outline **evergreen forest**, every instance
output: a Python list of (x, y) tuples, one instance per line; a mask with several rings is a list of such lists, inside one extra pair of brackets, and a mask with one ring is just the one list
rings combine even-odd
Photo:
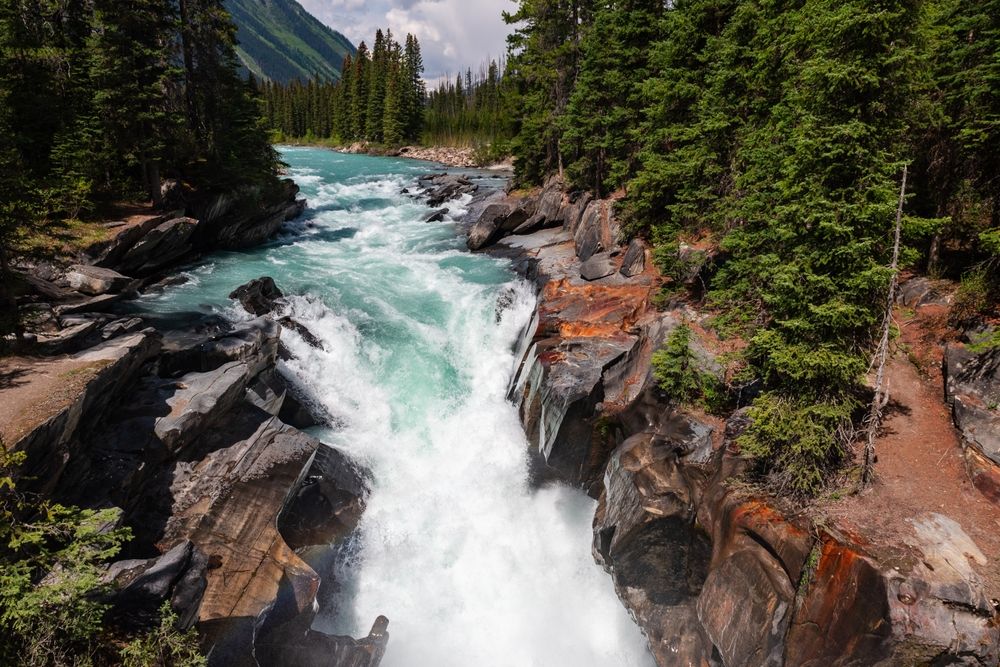
[(718, 312), (717, 329), (746, 343), (737, 362), (740, 394), (752, 398), (751, 425), (738, 442), (777, 487), (790, 492), (815, 492), (845, 458), (868, 399), (864, 379), (883, 317), (891, 270), (894, 221), (905, 166), (909, 174), (902, 220), (902, 264), (906, 269), (963, 279), (954, 317), (971, 321), (996, 316), (1000, 274), (1000, 2), (959, 0), (798, 0), (775, 2), (752, 0), (523, 0), (505, 18), (513, 30), (506, 76), (507, 109), (517, 110), (512, 148), (519, 182), (530, 186), (558, 173), (573, 187), (616, 198), (629, 235), (649, 239), (662, 272), (668, 277), (694, 270), (706, 278), (703, 299)]
[(98, 215), (120, 201), (160, 201), (163, 180), (171, 177), (202, 193), (251, 187), (262, 193), (276, 184), (279, 161), (262, 120), (257, 84), (240, 76), (235, 49), (236, 29), (221, 0), (142, 0), (125, 4), (112, 0), (81, 2), (4, 0), (0, 5), (0, 161), (4, 166), (0, 182), (0, 258), (6, 266), (8, 252), (30, 246), (34, 236), (52, 237), (64, 221)]

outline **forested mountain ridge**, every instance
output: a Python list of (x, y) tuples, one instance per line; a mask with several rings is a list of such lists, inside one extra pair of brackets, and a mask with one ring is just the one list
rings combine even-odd
[(320, 22), (294, 0), (227, 0), (225, 4), (238, 28), (237, 37), (237, 53), (243, 66), (256, 77), (284, 83), (298, 79), (304, 81), (313, 79), (334, 81), (339, 80), (344, 58), (357, 52), (355, 46), (343, 35)]

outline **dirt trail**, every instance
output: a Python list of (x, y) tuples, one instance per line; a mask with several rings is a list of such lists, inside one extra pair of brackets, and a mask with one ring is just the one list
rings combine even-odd
[(965, 470), (959, 435), (953, 425), (948, 407), (943, 400), (939, 382), (922, 376), (909, 360), (898, 352), (890, 360), (887, 370), (890, 398), (882, 436), (877, 442), (876, 482), (873, 488), (823, 507), (826, 513), (862, 535), (874, 537), (881, 543), (899, 543), (914, 536), (914, 530), (909, 520), (935, 513), (946, 515), (959, 523), (988, 559), (988, 564), (973, 566), (985, 580), (991, 597), (1000, 597), (1000, 509), (976, 490)]

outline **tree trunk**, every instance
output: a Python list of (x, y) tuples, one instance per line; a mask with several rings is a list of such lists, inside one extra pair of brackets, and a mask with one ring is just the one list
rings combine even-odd
[(876, 366), (876, 376), (874, 393), (867, 421), (866, 443), (864, 450), (860, 488), (865, 489), (874, 481), (874, 467), (876, 459), (875, 441), (882, 425), (883, 410), (889, 399), (888, 391), (885, 387), (885, 368), (888, 356), (891, 328), (893, 319), (892, 315), (896, 294), (902, 218), (906, 189), (908, 170), (904, 165), (902, 181), (896, 217), (892, 260), (890, 268), (892, 273), (889, 286), (881, 337), (873, 362)]
[(154, 207), (159, 207), (162, 203), (162, 194), (159, 164), (156, 160), (144, 160), (143, 168), (145, 180), (150, 199)]

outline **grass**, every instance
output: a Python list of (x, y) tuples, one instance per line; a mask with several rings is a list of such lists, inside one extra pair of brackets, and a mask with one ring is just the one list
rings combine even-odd
[(76, 219), (57, 221), (51, 220), (45, 222), (39, 227), (22, 236), (16, 243), (16, 253), (21, 255), (50, 258), (77, 255), (93, 245), (109, 238), (109, 229), (103, 225), (104, 221), (84, 221)]

